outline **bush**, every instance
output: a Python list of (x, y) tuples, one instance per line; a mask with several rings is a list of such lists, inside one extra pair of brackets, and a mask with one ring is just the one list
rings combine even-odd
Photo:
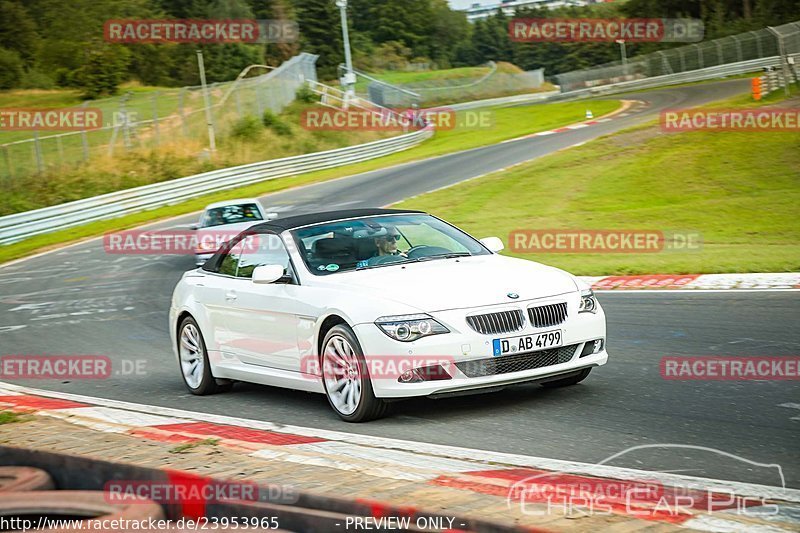
[(262, 129), (257, 119), (251, 116), (246, 116), (236, 121), (231, 132), (231, 136), (243, 140), (253, 141), (259, 138)]
[(24, 89), (53, 89), (56, 85), (54, 80), (51, 76), (40, 70), (34, 68), (34, 69), (24, 73), (19, 86)]
[(312, 91), (307, 85), (303, 85), (296, 93), (296, 100), (303, 103), (310, 104), (317, 102), (317, 94)]
[(281, 120), (273, 112), (269, 110), (264, 110), (262, 117), (262, 122), (265, 127), (271, 128), (275, 124)]
[(291, 136), (293, 133), (290, 126), (284, 122), (275, 114), (269, 110), (265, 110), (262, 116), (262, 122), (264, 126), (271, 129), (272, 131), (281, 136)]
[(9, 89), (17, 87), (20, 85), (23, 75), (22, 61), (19, 55), (15, 52), (4, 48), (0, 48), (0, 89)]

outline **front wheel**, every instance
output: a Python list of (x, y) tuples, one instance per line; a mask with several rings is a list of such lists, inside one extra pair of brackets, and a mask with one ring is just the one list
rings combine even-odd
[(191, 393), (197, 395), (206, 395), (229, 390), (233, 384), (228, 381), (218, 381), (212, 375), (205, 344), (199, 327), (193, 317), (187, 317), (180, 324), (178, 338), (179, 364), (184, 383)]
[(328, 401), (339, 417), (348, 422), (363, 422), (379, 418), (385, 414), (387, 405), (384, 401), (375, 397), (371, 380), (360, 344), (351, 328), (343, 323), (330, 329), (324, 339), (321, 359), (324, 385)]
[(584, 380), (591, 373), (591, 368), (586, 368), (571, 376), (560, 379), (555, 380), (542, 383), (540, 384), (546, 388), (555, 388), (574, 385)]

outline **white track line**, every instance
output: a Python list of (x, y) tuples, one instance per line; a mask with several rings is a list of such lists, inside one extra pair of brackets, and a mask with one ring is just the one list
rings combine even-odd
[(627, 480), (656, 479), (665, 484), (722, 492), (731, 491), (739, 495), (765, 498), (800, 503), (800, 490), (779, 487), (632, 469), (530, 456), (488, 451), (347, 433), (336, 431), (279, 424), (268, 422), (119, 401), (74, 394), (36, 389), (0, 382), (0, 394), (4, 390), (86, 403), (144, 413), (203, 421), (327, 439), (333, 441), (347, 442), (355, 444), (472, 461), (486, 464), (487, 469), (497, 469), (509, 466), (526, 467)]

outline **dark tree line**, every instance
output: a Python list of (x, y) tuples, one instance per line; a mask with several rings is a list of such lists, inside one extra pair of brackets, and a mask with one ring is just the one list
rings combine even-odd
[[(232, 80), (243, 68), (254, 63), (278, 64), (302, 50), (320, 55), (318, 65), (321, 78), (335, 79), (337, 66), (343, 61), (340, 14), (332, 0), (0, 0), (0, 88), (78, 87), (90, 98), (114, 93), (120, 83), (133, 79), (149, 85), (181, 86), (198, 84), (195, 50), (200, 46), (204, 53), (209, 81)], [(491, 60), (512, 62), (525, 69), (545, 68), (548, 75), (618, 59), (618, 47), (612, 43), (512, 43), (508, 33), (509, 17), (500, 12), (474, 24), (468, 23), (464, 13), (451, 10), (446, 0), (350, 0), (348, 13), (355, 64), (365, 70), (402, 69), (412, 62), (440, 68), (479, 65)], [(800, 0), (629, 0), (623, 3), (611, 3), (552, 11), (522, 10), (514, 15), (524, 17), (699, 17), (706, 23), (706, 38), (714, 38), (800, 19)], [(172, 18), (219, 19), (245, 18), (298, 20), (301, 31), (300, 42), (279, 44), (145, 44), (127, 45), (107, 43), (103, 38), (103, 25), (107, 19), (155, 19)], [(629, 55), (669, 46), (650, 43), (629, 46)]]

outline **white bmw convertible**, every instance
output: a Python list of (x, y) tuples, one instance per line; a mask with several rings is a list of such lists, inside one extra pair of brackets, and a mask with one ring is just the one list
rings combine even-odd
[(438, 218), (422, 212), (380, 209), (359, 209), (279, 218), (251, 227), (221, 248), (202, 268), (185, 273), (174, 291), (170, 312), (170, 332), (184, 384), (196, 395), (229, 389), (235, 380), (323, 393), (336, 413), (347, 422), (365, 421), (383, 416), (388, 401), (415, 396), (438, 397), (494, 390), (530, 380), (552, 387), (574, 385), (587, 377), (592, 368), (607, 363), (605, 315), (589, 287), (566, 272), (534, 262), (498, 255), (503, 246), (496, 236), (478, 240)]

